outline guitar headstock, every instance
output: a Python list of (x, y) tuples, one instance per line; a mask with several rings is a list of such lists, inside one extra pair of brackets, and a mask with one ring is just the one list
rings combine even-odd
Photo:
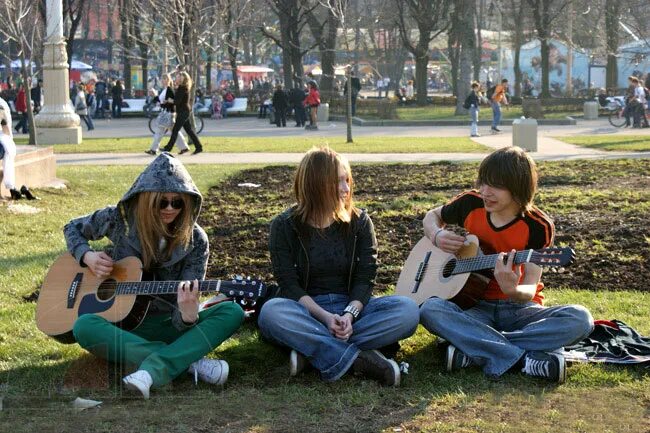
[(533, 250), (529, 262), (542, 266), (566, 266), (572, 263), (575, 259), (575, 252), (572, 248), (566, 247), (552, 247), (543, 249)]
[(262, 281), (253, 279), (239, 275), (237, 275), (229, 281), (223, 281), (221, 285), (220, 292), (226, 296), (234, 299), (243, 305), (255, 305), (258, 299), (266, 296), (266, 286)]

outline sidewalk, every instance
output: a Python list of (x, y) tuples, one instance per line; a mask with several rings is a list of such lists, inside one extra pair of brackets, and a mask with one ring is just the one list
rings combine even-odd
[[(625, 129), (612, 127), (605, 118), (591, 121), (581, 121), (576, 125), (562, 126), (540, 125), (538, 129), (538, 151), (530, 154), (535, 160), (643, 158), (650, 158), (650, 152), (608, 152), (572, 145), (558, 140), (552, 137), (587, 135), (650, 135), (650, 129)], [(267, 119), (241, 117), (225, 120), (206, 119), (206, 127), (200, 136), (249, 137), (340, 137), (345, 136), (346, 126), (343, 122), (322, 122), (318, 131), (309, 131), (291, 126), (280, 128), (270, 124)], [(180, 157), (185, 163), (210, 164), (253, 164), (298, 163), (302, 157), (303, 153), (211, 153), (209, 147), (205, 152), (193, 157), (190, 153)], [(468, 136), (469, 126), (421, 126), (417, 127), (353, 127), (354, 137), (369, 136), (388, 136), (403, 139), (410, 137), (457, 137)], [(480, 161), (486, 154), (468, 153), (430, 153), (356, 154), (345, 154), (351, 162), (413, 162), (452, 161)], [(114, 165), (144, 165), (151, 161), (150, 155), (136, 153), (109, 154), (105, 153), (81, 153), (77, 154), (56, 154), (57, 165), (81, 164)], [(132, 118), (96, 121), (96, 130), (89, 132), (83, 130), (84, 138), (115, 137), (142, 137), (143, 142), (150, 140), (151, 135), (146, 128), (145, 119)], [(512, 127), (510, 122), (502, 122), (502, 134), (491, 135), (487, 127), (479, 128), (483, 136), (472, 140), (495, 149), (512, 144)]]
[[(650, 152), (606, 152), (573, 145), (548, 137), (538, 136), (538, 151), (529, 153), (536, 160), (602, 159), (635, 158), (650, 158)], [(261, 164), (299, 163), (304, 153), (213, 153), (205, 152), (195, 156), (189, 153), (179, 157), (185, 164)], [(374, 162), (396, 163), (400, 162), (423, 163), (438, 161), (469, 162), (482, 160), (487, 154), (474, 153), (349, 153), (344, 155), (353, 163)], [(57, 165), (146, 165), (152, 160), (151, 156), (144, 154), (124, 153), (118, 154), (96, 153), (81, 153), (77, 154), (56, 154)], [(481, 144), (497, 149), (512, 144), (512, 134), (502, 134), (479, 137), (472, 139)]]

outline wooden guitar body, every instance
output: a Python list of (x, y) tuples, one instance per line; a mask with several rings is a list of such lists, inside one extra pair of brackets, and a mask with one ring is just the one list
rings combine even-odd
[[(59, 257), (51, 267), (42, 285), (36, 309), (36, 325), (41, 331), (63, 343), (74, 343), (73, 326), (78, 317), (85, 314), (95, 314), (123, 329), (132, 330), (140, 324), (146, 315), (152, 297), (160, 295), (176, 295), (180, 281), (142, 281), (142, 262), (136, 257), (127, 257), (114, 263), (111, 275), (106, 278), (96, 278), (89, 269), (80, 266), (71, 254), (66, 253)], [(266, 296), (266, 287), (263, 282), (237, 276), (230, 280), (203, 280), (198, 282), (198, 292), (218, 292), (244, 306), (254, 306), (259, 298)]]
[[(448, 272), (450, 270), (448, 265), (458, 258), (468, 258), (475, 257), (480, 253), (478, 238), (474, 235), (468, 235), (466, 245), (455, 255), (443, 251), (434, 246), (429, 238), (424, 237), (414, 246), (403, 267), (395, 289), (396, 294), (406, 296), (412, 299), (419, 305), (434, 296), (444, 299), (452, 299), (464, 308), (469, 308), (471, 299), (475, 299), (484, 289), (485, 282), (480, 275), (467, 273), (452, 275)], [(460, 293), (466, 285), (469, 292)]]
[[(114, 263), (113, 270), (110, 276), (106, 278), (98, 278), (87, 268), (81, 268), (75, 258), (71, 255), (66, 253), (59, 257), (52, 266), (46, 276), (40, 291), (36, 312), (36, 324), (41, 331), (64, 343), (73, 343), (72, 327), (79, 316), (86, 313), (96, 314), (118, 325), (128, 317), (132, 310), (136, 313), (140, 308), (134, 308), (138, 295), (125, 295), (115, 296), (114, 289), (114, 282), (140, 281), (142, 274), (142, 265), (139, 259), (135, 257), (128, 257)], [(132, 328), (140, 322), (135, 318), (135, 324), (132, 320), (125, 328)]]

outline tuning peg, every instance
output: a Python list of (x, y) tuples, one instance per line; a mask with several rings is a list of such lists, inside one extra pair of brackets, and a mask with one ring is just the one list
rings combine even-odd
[(241, 299), (240, 302), (241, 305), (246, 306), (248, 302), (246, 299)]

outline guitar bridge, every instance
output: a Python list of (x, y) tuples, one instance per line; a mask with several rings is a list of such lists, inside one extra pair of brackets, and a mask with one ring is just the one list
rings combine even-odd
[(415, 283), (413, 288), (412, 293), (417, 293), (425, 271), (426, 271), (431, 255), (431, 251), (426, 253), (426, 254), (423, 260), (419, 265), (414, 279)]
[(83, 277), (83, 273), (77, 273), (70, 286), (68, 290), (67, 303), (67, 308), (71, 310), (74, 306), (76, 299), (79, 286), (82, 281)]

